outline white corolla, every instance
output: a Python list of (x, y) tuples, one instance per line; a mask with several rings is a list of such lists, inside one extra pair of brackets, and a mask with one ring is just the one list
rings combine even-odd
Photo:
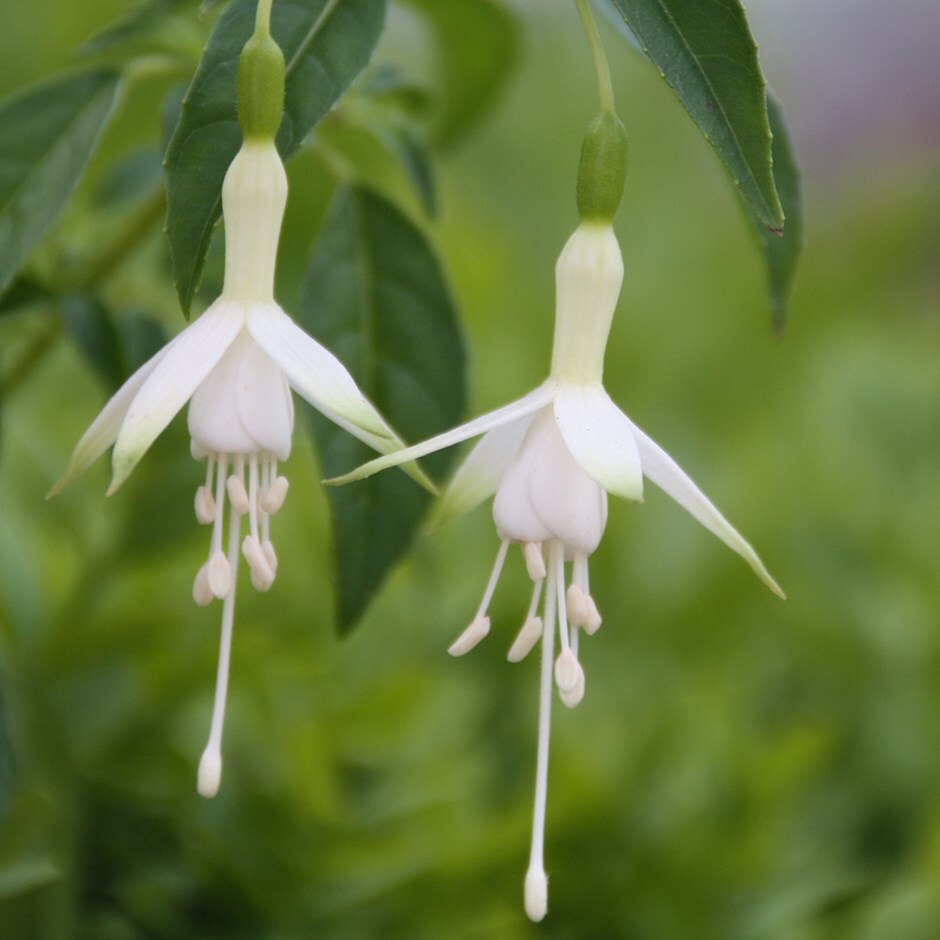
[[(239, 549), (247, 562), (255, 589), (267, 591), (275, 579), (277, 559), (270, 536), (270, 519), (283, 505), (288, 483), (278, 465), (289, 457), (294, 420), (291, 388), (339, 426), (382, 453), (400, 449), (404, 445), (365, 397), (341, 362), (294, 323), (273, 299), (278, 240), (287, 196), (287, 177), (272, 139), (247, 139), (228, 169), (222, 191), (226, 254), (223, 293), (204, 313), (143, 366), (112, 397), (78, 443), (65, 472), (49, 494), (53, 495), (113, 445), (111, 493), (119, 487), (160, 433), (189, 401), (188, 423), (193, 457), (207, 462), (206, 482), (196, 490), (195, 509), (198, 521), (212, 527), (209, 555), (194, 579), (193, 597), (200, 606), (223, 599), (222, 640), (212, 730), (199, 770), (199, 791), (207, 797), (216, 794), (221, 776), (221, 744)], [(248, 533), (241, 540), (242, 518), (248, 516)], [(413, 466), (407, 470), (421, 482), (428, 483)], [(227, 540), (224, 532), (226, 499), (229, 507)]]
[[(534, 584), (528, 615), (508, 654), (511, 661), (521, 661), (541, 638), (543, 646), (539, 739), (532, 851), (524, 889), (528, 916), (540, 921), (547, 908), (547, 882), (543, 861), (543, 836), (547, 782), (548, 736), (552, 673), (562, 701), (572, 708), (584, 695), (584, 674), (578, 659), (578, 631), (593, 634), (602, 622), (589, 588), (588, 558), (598, 546), (607, 522), (607, 493), (631, 500), (642, 499), (643, 477), (650, 479), (745, 560), (776, 594), (784, 596), (754, 551), (675, 462), (613, 403), (602, 386), (604, 352), (623, 277), (622, 256), (609, 222), (582, 222), (564, 247), (556, 267), (557, 306), (551, 370), (547, 381), (520, 399), (422, 443), (373, 460), (347, 475), (327, 482), (346, 483), (477, 436), (484, 435), (459, 468), (442, 499), (438, 519), (445, 520), (470, 509), (494, 494), (493, 515), (501, 545), (479, 608), (471, 623), (449, 648), (453, 656), (465, 654), (490, 632), (487, 610), (511, 542), (521, 545), (527, 570)], [(553, 667), (556, 624), (561, 650)], [(570, 562), (570, 579), (566, 590), (565, 562)], [(543, 596), (543, 617), (536, 616)]]

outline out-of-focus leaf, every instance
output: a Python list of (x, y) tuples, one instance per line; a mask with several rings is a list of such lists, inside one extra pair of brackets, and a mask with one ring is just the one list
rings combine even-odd
[(0, 317), (36, 305), (45, 303), (53, 300), (55, 296), (46, 286), (32, 278), (21, 276), (14, 279), (0, 297)]
[(96, 297), (83, 295), (74, 295), (62, 299), (61, 313), (68, 332), (87, 360), (101, 377), (109, 389), (116, 389), (123, 380), (125, 373), (122, 361), (119, 337), (110, 313)]
[(784, 214), (775, 185), (771, 156), (771, 138), (766, 105), (765, 82), (758, 63), (757, 48), (739, 0), (719, 0), (705, 5), (697, 0), (612, 0), (612, 3), (719, 156), (729, 174), (760, 223), (775, 231), (783, 228)]
[(118, 322), (117, 327), (122, 353), (122, 361), (126, 378), (161, 349), (166, 342), (166, 334), (159, 322), (145, 313), (123, 313)]
[(430, 216), (435, 212), (435, 198), (432, 163), (426, 142), (421, 139), (420, 132), (397, 121), (390, 123), (377, 114), (368, 113), (362, 121), (346, 113), (334, 120), (324, 121), (318, 129), (317, 140), (327, 160), (341, 164), (341, 174), (359, 184), (379, 192), (401, 207), (411, 209), (412, 205)]
[(0, 868), (0, 900), (5, 900), (50, 884), (62, 877), (62, 872), (52, 861), (43, 857), (23, 859), (5, 867)]
[[(363, 390), (408, 442), (421, 439), (454, 424), (464, 407), (464, 352), (454, 306), (437, 260), (421, 232), (391, 204), (362, 188), (342, 188), (321, 230), (305, 277), (298, 317), (307, 329), (342, 358)], [(328, 490), (333, 522), (337, 620), (341, 631), (351, 630), (389, 570), (408, 547), (427, 502), (427, 495), (401, 472), (388, 472), (350, 486)], [(316, 412), (311, 419), (324, 475), (332, 476), (348, 470), (374, 455), (368, 448)], [(433, 472), (442, 473), (451, 455), (445, 453), (427, 461)]]
[(133, 151), (111, 165), (104, 174), (94, 193), (95, 200), (101, 207), (113, 207), (139, 199), (142, 193), (151, 191), (162, 182), (162, 170), (160, 157), (157, 151), (151, 148), (141, 148)]
[(435, 139), (443, 145), (454, 143), (485, 111), (496, 99), (512, 71), (518, 51), (518, 31), (516, 21), (508, 11), (488, 0), (405, 0), (426, 18), (436, 34), (441, 108), (435, 123)]
[(4, 686), (5, 674), (0, 667), (0, 821), (4, 819), (15, 781), (15, 762), (12, 733), (12, 724), (9, 704)]
[[(233, 0), (217, 21), (184, 102), (183, 111), (167, 152), (168, 194), (167, 229), (180, 304), (187, 317), (214, 228), (221, 212), (221, 187), (224, 176), (242, 141), (235, 110), (237, 62), (241, 49), (253, 31), (257, 0)], [(271, 32), (283, 51), (286, 63), (285, 114), (278, 136), (278, 147), (285, 159), (297, 150), (304, 137), (337, 100), (368, 61), (384, 25), (386, 0), (277, 0), (272, 9)]]
[(195, 58), (199, 55), (201, 44), (199, 32), (194, 23), (180, 12), (181, 8), (194, 5), (194, 0), (146, 0), (123, 14), (113, 23), (97, 33), (76, 51), (78, 56), (118, 63), (140, 56), (160, 53)]
[(754, 227), (766, 268), (770, 303), (774, 329), (781, 335), (785, 327), (788, 301), (804, 241), (804, 222), (799, 170), (779, 103), (768, 94), (768, 113), (773, 134), (772, 152), (774, 177), (787, 220), (785, 230), (779, 236), (768, 229), (755, 214), (747, 202), (744, 207)]
[(161, 348), (165, 340), (164, 332), (156, 321), (144, 315), (125, 315), (118, 318), (96, 297), (85, 295), (73, 295), (62, 299), (61, 313), (68, 332), (90, 364), (100, 376), (110, 391), (116, 390), (134, 371)]
[(58, 215), (80, 179), (113, 103), (118, 81), (117, 74), (105, 69), (62, 76), (22, 91), (0, 103), (0, 292), (6, 287), (32, 248), (46, 232)]
[(419, 114), (427, 111), (431, 103), (431, 96), (428, 90), (420, 85), (394, 65), (383, 63), (369, 69), (357, 84), (357, 92), (360, 96), (367, 97), (379, 102), (396, 104), (405, 111), (412, 114)]

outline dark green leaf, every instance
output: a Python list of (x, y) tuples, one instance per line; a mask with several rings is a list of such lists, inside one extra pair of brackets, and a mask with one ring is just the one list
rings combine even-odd
[(80, 179), (113, 103), (118, 79), (114, 72), (101, 70), (66, 75), (27, 89), (0, 103), (0, 293), (6, 287), (30, 251), (53, 223)]
[(757, 50), (739, 0), (718, 0), (705, 4), (697, 0), (612, 0), (613, 4), (714, 149), (757, 218), (770, 229), (781, 230), (785, 218), (774, 183), (771, 158), (771, 137), (766, 107), (765, 82), (758, 63)]
[(62, 318), (68, 332), (88, 362), (96, 371), (110, 390), (117, 389), (125, 376), (119, 338), (110, 313), (97, 298), (83, 295), (74, 295), (62, 299), (61, 307)]
[(425, 212), (432, 217), (436, 211), (436, 201), (433, 164), (428, 144), (418, 129), (401, 123), (376, 126), (375, 132), (389, 150), (396, 158), (418, 195)]
[(154, 148), (141, 148), (133, 151), (114, 162), (104, 173), (94, 192), (94, 199), (100, 207), (115, 207), (138, 200), (142, 193), (153, 191), (156, 187), (162, 184), (162, 168), (159, 154)]
[(14, 279), (0, 297), (0, 317), (15, 312), (34, 306), (46, 303), (54, 299), (55, 295), (42, 283), (26, 276), (19, 276)]
[[(238, 55), (253, 30), (256, 0), (234, 0), (218, 19), (187, 95), (183, 111), (167, 153), (168, 193), (167, 227), (178, 295), (187, 316), (215, 225), (220, 216), (222, 180), (241, 143), (235, 108), (235, 87)], [(285, 159), (298, 149), (304, 137), (336, 101), (368, 61), (384, 25), (385, 0), (278, 0), (272, 11), (272, 33), (284, 52), (286, 66), (285, 114), (278, 136), (278, 147)]]
[[(321, 230), (305, 278), (298, 320), (342, 359), (365, 393), (408, 441), (420, 440), (457, 422), (464, 406), (464, 353), (454, 306), (437, 260), (421, 232), (391, 204), (367, 190), (343, 188), (338, 195)], [(353, 627), (394, 562), (406, 551), (427, 503), (427, 494), (401, 472), (382, 473), (356, 484), (326, 491), (332, 511), (336, 566), (337, 620), (341, 631)], [(313, 414), (312, 423), (324, 475), (335, 476), (374, 456), (370, 450), (319, 414)], [(444, 452), (427, 461), (432, 473), (442, 473), (451, 456)]]
[(435, 137), (443, 145), (452, 143), (472, 125), (496, 99), (511, 73), (518, 51), (518, 33), (516, 21), (506, 10), (488, 0), (406, 0), (425, 16), (434, 30), (437, 39), (439, 82), (442, 106), (436, 122)]
[(62, 299), (61, 313), (68, 332), (89, 363), (101, 377), (109, 391), (114, 391), (141, 365), (155, 354), (164, 345), (165, 335), (158, 323), (147, 316), (135, 314), (122, 316), (118, 321), (99, 299), (85, 295), (73, 295)]
[(754, 227), (763, 256), (767, 273), (769, 295), (774, 327), (778, 334), (782, 334), (786, 322), (787, 304), (804, 242), (803, 209), (799, 170), (779, 104), (772, 96), (768, 95), (767, 106), (773, 137), (772, 149), (774, 177), (788, 223), (780, 236), (767, 229), (745, 202), (745, 209)]

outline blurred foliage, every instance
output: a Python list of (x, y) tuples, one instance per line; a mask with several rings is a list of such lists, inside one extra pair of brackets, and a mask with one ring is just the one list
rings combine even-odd
[[(806, 258), (795, 288), (787, 339), (777, 343), (763, 325), (763, 275), (719, 165), (665, 85), (639, 58), (621, 57), (613, 75), (631, 143), (631, 176), (617, 225), (627, 274), (608, 355), (606, 386), (628, 414), (673, 453), (755, 545), (791, 599), (773, 599), (738, 560), (657, 492), (643, 505), (614, 504), (591, 578), (606, 624), (583, 648), (588, 695), (576, 711), (555, 710), (547, 840), (552, 907), (542, 926), (527, 923), (521, 905), (534, 773), (537, 662), (510, 667), (503, 657), (529, 600), (521, 564), (512, 557), (492, 608), (493, 636), (460, 662), (444, 651), (473, 613), (498, 543), (486, 509), (421, 539), (349, 639), (334, 637), (328, 512), (315, 459), (298, 426), (288, 508), (276, 521), (281, 567), (270, 595), (240, 594), (222, 791), (212, 803), (195, 795), (195, 770), (210, 713), (218, 612), (193, 606), (189, 587), (206, 549), (191, 506), (200, 477), (179, 418), (117, 495), (106, 501), (104, 461), (50, 504), (42, 498), (118, 373), (89, 368), (79, 329), (63, 330), (52, 300), (35, 291), (1, 317), (0, 556), (0, 935), (16, 940), (397, 938), (622, 938), (632, 940), (934, 940), (940, 924), (940, 670), (937, 522), (940, 517), (940, 280), (940, 173), (920, 158), (856, 166), (853, 176), (808, 193)], [(555, 256), (575, 224), (574, 179), (581, 133), (594, 112), (593, 76), (568, 4), (551, 4), (522, 16), (520, 57), (508, 94), (449, 155), (436, 184), (441, 253), (471, 341), (471, 410), (483, 411), (534, 385), (548, 368)], [(158, 151), (167, 77), (135, 80), (76, 199), (31, 264), (36, 271), (84, 268), (127, 222), (127, 204), (96, 201), (106, 166), (147, 142)], [(117, 323), (122, 369), (146, 356), (161, 328), (180, 328), (166, 248), (155, 229), (110, 272), (105, 300)], [(35, 0), (0, 37), (4, 91), (59, 69), (69, 50), (101, 30), (124, 5)], [(294, 161), (279, 286), (284, 300), (297, 297), (311, 237), (328, 204), (332, 181), (315, 153)], [(377, 61), (421, 61), (412, 12), (396, 7)], [(210, 254), (205, 281), (218, 277), (218, 258)]]

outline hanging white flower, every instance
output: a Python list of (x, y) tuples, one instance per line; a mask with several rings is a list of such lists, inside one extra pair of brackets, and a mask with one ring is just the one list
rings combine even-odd
[[(226, 252), (223, 294), (195, 321), (135, 373), (108, 402), (77, 445), (65, 473), (50, 491), (52, 496), (113, 445), (111, 494), (117, 489), (177, 413), (189, 401), (188, 423), (193, 457), (207, 463), (205, 483), (196, 490), (195, 511), (199, 522), (212, 527), (208, 559), (196, 575), (192, 593), (197, 604), (206, 605), (216, 598), (223, 600), (221, 652), (211, 734), (199, 768), (199, 790), (205, 797), (214, 795), (220, 783), (222, 734), (239, 553), (245, 558), (254, 588), (267, 592), (275, 579), (278, 563), (270, 533), (270, 519), (283, 505), (288, 485), (278, 466), (290, 455), (294, 416), (291, 388), (339, 426), (382, 453), (401, 449), (403, 443), (364, 396), (341, 361), (297, 326), (274, 300), (275, 262), (287, 191), (286, 174), (273, 140), (261, 136), (247, 139), (227, 171), (222, 192)], [(413, 467), (407, 470), (426, 486), (430, 483)], [(249, 530), (242, 540), (242, 521), (247, 516)]]
[[(453, 655), (465, 654), (484, 638), (491, 628), (487, 611), (511, 542), (520, 544), (533, 589), (527, 617), (507, 656), (513, 663), (522, 659), (542, 639), (539, 743), (532, 849), (525, 885), (525, 909), (532, 919), (541, 920), (547, 908), (547, 881), (543, 860), (543, 835), (546, 803), (549, 723), (552, 675), (563, 703), (572, 708), (584, 695), (584, 673), (578, 658), (579, 633), (595, 634), (602, 621), (589, 587), (588, 558), (598, 546), (607, 522), (607, 494), (640, 501), (645, 477), (655, 483), (728, 546), (743, 557), (766, 585), (784, 597), (755, 552), (670, 456), (632, 422), (610, 399), (602, 384), (603, 360), (609, 332), (623, 278), (623, 263), (617, 239), (608, 220), (583, 221), (566, 244), (556, 266), (557, 305), (551, 369), (548, 380), (522, 398), (424, 442), (370, 461), (351, 473), (327, 482), (346, 483), (480, 435), (484, 435), (457, 471), (442, 500), (437, 518), (442, 521), (467, 511), (494, 494), (493, 514), (501, 545), (477, 614), (448, 650)], [(561, 649), (553, 664), (556, 627)], [(566, 587), (566, 562), (571, 564)]]

